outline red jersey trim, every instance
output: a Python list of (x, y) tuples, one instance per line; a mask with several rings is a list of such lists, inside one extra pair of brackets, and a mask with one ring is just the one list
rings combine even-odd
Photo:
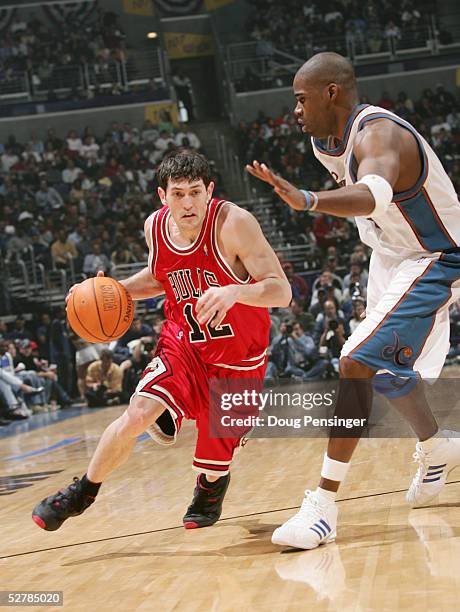
[(241, 371), (251, 371), (259, 368), (265, 365), (265, 357), (264, 359), (258, 363), (254, 365), (250, 366), (239, 366), (226, 364), (222, 363), (217, 363), (211, 365), (213, 365), (221, 368), (226, 369)]
[(250, 275), (244, 280), (238, 277), (224, 258), (218, 246), (217, 233), (217, 226), (218, 218), (223, 208), (223, 205), (228, 201), (220, 201), (216, 206), (211, 233), (211, 245), (216, 260), (219, 266), (227, 275), (231, 280), (243, 285), (248, 284), (252, 280)]
[(210, 466), (210, 464), (204, 463), (199, 463), (193, 462), (192, 469), (198, 472), (203, 473), (214, 476), (224, 476), (229, 474), (229, 466), (225, 467), (225, 466), (220, 467), (216, 466)]
[(194, 455), (193, 460), (194, 461), (198, 463), (205, 463), (214, 465), (219, 466), (219, 465), (226, 466), (230, 465), (232, 461), (231, 459), (227, 461), (222, 461), (206, 459), (199, 458), (195, 456)]
[(212, 212), (211, 207), (213, 201), (212, 199), (208, 202), (206, 218), (201, 227), (200, 232), (196, 240), (192, 244), (187, 247), (179, 247), (173, 243), (169, 235), (168, 223), (171, 213), (169, 209), (163, 216), (161, 220), (161, 235), (166, 246), (173, 252), (180, 255), (188, 255), (195, 252), (200, 246), (206, 234), (207, 229)]
[(170, 404), (170, 407), (177, 411), (184, 417), (186, 412), (180, 407), (172, 394), (168, 391), (159, 385), (155, 384), (148, 389), (144, 388), (141, 391), (145, 391), (149, 390), (158, 395), (166, 400), (169, 400)]
[[(177, 409), (171, 404), (169, 400), (161, 395), (158, 391), (154, 391), (146, 389), (135, 392), (136, 394), (146, 398), (158, 401), (162, 405), (170, 412), (173, 418), (175, 425), (177, 419), (182, 418), (183, 415), (177, 411)], [(177, 429), (176, 434), (177, 436)]]

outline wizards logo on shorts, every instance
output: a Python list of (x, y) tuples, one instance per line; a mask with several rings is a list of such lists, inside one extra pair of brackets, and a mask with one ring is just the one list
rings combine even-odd
[(393, 331), (394, 341), (394, 345), (387, 345), (382, 349), (381, 353), (381, 357), (385, 360), (391, 360), (396, 364), (394, 365), (404, 366), (408, 365), (411, 361), (413, 356), (413, 349), (408, 346), (401, 346), (401, 342), (399, 337), (397, 333)]

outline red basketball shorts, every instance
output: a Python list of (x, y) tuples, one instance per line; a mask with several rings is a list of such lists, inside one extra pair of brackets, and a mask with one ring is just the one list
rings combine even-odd
[(209, 475), (222, 476), (228, 474), (235, 450), (240, 446), (243, 433), (237, 437), (209, 437), (209, 426), (210, 382), (214, 379), (227, 379), (223, 386), (231, 388), (231, 379), (252, 379), (262, 389), (266, 366), (265, 353), (246, 361), (248, 365), (239, 363), (235, 365), (211, 365), (203, 362), (198, 352), (194, 351), (178, 325), (166, 320), (161, 332), (154, 358), (144, 371), (134, 394), (153, 399), (164, 405), (169, 411), (174, 421), (177, 435), (180, 429), (183, 418), (195, 420), (198, 432), (195, 454), (193, 461), (193, 469)]

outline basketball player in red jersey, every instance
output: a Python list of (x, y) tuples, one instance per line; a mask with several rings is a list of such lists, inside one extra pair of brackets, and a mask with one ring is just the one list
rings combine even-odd
[(154, 358), (144, 372), (125, 412), (104, 431), (85, 475), (61, 491), (43, 500), (33, 510), (32, 517), (36, 524), (49, 531), (57, 530), (67, 518), (81, 514), (94, 500), (102, 483), (108, 475), (128, 459), (139, 435), (146, 431), (160, 444), (173, 444), (184, 417), (196, 421), (198, 432), (193, 468), (199, 472), (192, 502), (183, 519), (185, 528), (206, 527), (219, 519), (230, 476), (229, 470), (235, 449), (239, 446), (241, 438), (210, 438), (208, 433), (209, 417), (209, 379), (251, 378), (262, 383), (265, 371), (270, 322), (267, 307), (287, 307), (291, 299), (291, 289), (275, 254), (266, 240), (255, 218), (248, 212), (229, 202), (212, 199), (214, 186), (207, 161), (197, 152), (179, 151), (165, 158), (157, 170), (158, 191), (163, 207), (148, 218), (144, 227), (149, 253), (148, 267), (122, 282), (135, 300), (166, 294), (165, 320)]

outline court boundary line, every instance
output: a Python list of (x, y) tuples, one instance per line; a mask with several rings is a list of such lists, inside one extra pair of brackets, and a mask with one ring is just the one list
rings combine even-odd
[[(9, 555), (0, 556), (0, 560), (10, 559), (12, 558), (45, 552), (96, 543), (118, 540), (142, 535), (146, 535), (174, 530), (183, 529), (183, 525), (168, 527), (146, 531), (127, 534), (68, 544), (41, 549), (16, 553)], [(274, 509), (227, 517), (218, 520), (221, 522), (261, 515), (268, 514), (290, 510), (294, 510), (300, 508), (300, 504), (296, 506)], [(337, 500), (337, 503), (362, 499), (370, 498), (404, 492), (408, 489), (407, 488), (345, 498)], [(446, 483), (446, 486), (453, 484), (460, 484), (460, 479)]]

